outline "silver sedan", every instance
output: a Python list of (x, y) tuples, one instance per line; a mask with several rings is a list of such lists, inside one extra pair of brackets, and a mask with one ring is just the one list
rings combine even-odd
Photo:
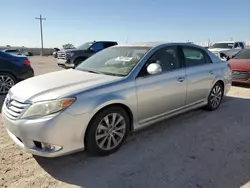
[(220, 105), (224, 95), (228, 92), (231, 86), (231, 72), (226, 61), (222, 61), (212, 53), (204, 48), (188, 43), (143, 43), (145, 44), (121, 45), (108, 48), (94, 55), (80, 64), (76, 68), (45, 74), (23, 81), (12, 87), (3, 104), (2, 113), (4, 125), (9, 135), (17, 145), (32, 154), (47, 157), (55, 157), (85, 149), (94, 155), (108, 155), (120, 148), (129, 133), (161, 120), (193, 109), (202, 107), (211, 111), (216, 110)]

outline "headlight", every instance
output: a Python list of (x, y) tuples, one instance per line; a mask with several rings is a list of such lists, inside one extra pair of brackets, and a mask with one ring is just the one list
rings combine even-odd
[(48, 115), (61, 111), (65, 109), (71, 105), (73, 104), (73, 102), (77, 99), (73, 98), (63, 98), (65, 99), (60, 99), (48, 101), (38, 102), (31, 105), (25, 112), (22, 116), (22, 118), (33, 117), (39, 117)]

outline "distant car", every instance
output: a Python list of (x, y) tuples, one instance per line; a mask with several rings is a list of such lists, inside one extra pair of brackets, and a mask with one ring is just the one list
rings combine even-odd
[(215, 43), (211, 46), (208, 49), (217, 56), (221, 58), (227, 57), (228, 56), (232, 56), (236, 54), (243, 49), (247, 48), (245, 42), (239, 41), (225, 41), (223, 42), (217, 42)]
[(3, 50), (4, 52), (16, 55), (26, 56), (25, 52), (24, 52), (19, 49), (7, 49)]
[(57, 52), (61, 50), (58, 48), (54, 48), (54, 52), (52, 54), (54, 58), (57, 58)]
[(57, 52), (57, 58), (58, 58), (57, 62), (58, 66), (66, 68), (73, 68), (94, 54), (102, 50), (107, 48), (118, 44), (117, 42), (111, 41), (95, 41), (91, 42), (88, 42), (82, 45), (77, 48), (73, 49), (68, 49), (62, 50)]
[(10, 88), (18, 82), (34, 76), (34, 72), (31, 66), (30, 67), (30, 62), (27, 57), (23, 56), (19, 56), (0, 51), (0, 94), (7, 94)]
[[(38, 76), (19, 83), (9, 91), (2, 108), (2, 118), (5, 128), (14, 142), (28, 152), (45, 157), (54, 157), (64, 155), (84, 149), (95, 155), (108, 155), (118, 150), (125, 140), (129, 132), (139, 129), (164, 119), (196, 108), (203, 107), (210, 111), (218, 109), (224, 96), (228, 93), (231, 86), (231, 72), (227, 64), (223, 62), (212, 53), (202, 47), (187, 43), (143, 43), (141, 44), (129, 44), (113, 46), (97, 53), (84, 61), (74, 69), (59, 71)], [(17, 107), (18, 111), (14, 112)]]
[(250, 84), (250, 49), (244, 49), (237, 54), (231, 59), (229, 60), (229, 64), (232, 71), (232, 81), (235, 83), (243, 83)]

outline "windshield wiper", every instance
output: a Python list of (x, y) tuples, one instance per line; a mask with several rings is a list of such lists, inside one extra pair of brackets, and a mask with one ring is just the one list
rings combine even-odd
[(100, 73), (107, 75), (114, 76), (124, 77), (124, 75), (115, 73), (103, 72)]
[(83, 69), (80, 70), (91, 73), (100, 74), (102, 74), (100, 72), (91, 70)]

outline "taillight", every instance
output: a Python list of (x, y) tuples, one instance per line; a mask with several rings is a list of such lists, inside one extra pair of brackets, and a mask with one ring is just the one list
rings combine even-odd
[(25, 62), (24, 60), (24, 65), (29, 66), (30, 66), (30, 62), (31, 61), (27, 60)]
[(231, 70), (231, 67), (229, 63), (227, 63), (227, 65)]

